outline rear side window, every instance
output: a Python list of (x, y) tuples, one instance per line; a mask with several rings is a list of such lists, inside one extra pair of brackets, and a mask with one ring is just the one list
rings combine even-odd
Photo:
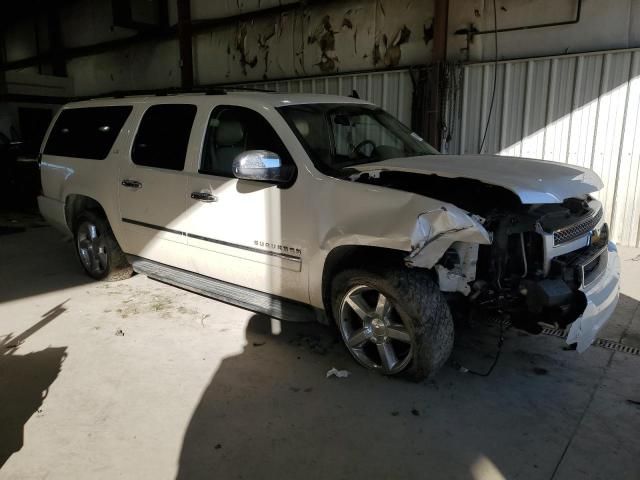
[(50, 134), (43, 154), (100, 160), (105, 159), (109, 153), (125, 122), (132, 110), (132, 106), (108, 106), (104, 107), (76, 108), (63, 110), (58, 117)]
[(169, 105), (154, 105), (147, 109), (142, 119), (134, 142), (131, 156), (134, 163), (138, 165), (180, 171), (184, 168), (186, 153), (193, 122), (197, 111), (197, 106), (189, 104), (171, 104)]

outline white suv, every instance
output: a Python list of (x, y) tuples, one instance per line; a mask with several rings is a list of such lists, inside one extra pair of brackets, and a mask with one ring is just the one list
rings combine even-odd
[(619, 263), (615, 245), (609, 241), (601, 204), (589, 195), (603, 187), (599, 178), (589, 170), (570, 165), (506, 157), (442, 155), (383, 110), (365, 101), (339, 96), (212, 91), (208, 93), (118, 97), (67, 104), (56, 117), (46, 135), (41, 154), (42, 196), (38, 197), (41, 212), (53, 225), (73, 234), (79, 258), (87, 273), (97, 279), (122, 279), (137, 271), (153, 278), (285, 320), (302, 320), (314, 314), (322, 321), (335, 321), (349, 351), (361, 365), (385, 373), (423, 378), (434, 374), (450, 356), (454, 337), (454, 317), (480, 313), (483, 318), (499, 314), (527, 331), (539, 331), (544, 324), (570, 328), (567, 340), (581, 351), (589, 346), (614, 309), (618, 299)]

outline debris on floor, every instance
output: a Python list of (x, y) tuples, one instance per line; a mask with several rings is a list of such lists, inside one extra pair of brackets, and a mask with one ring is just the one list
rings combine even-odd
[(115, 333), (116, 336), (124, 336), (124, 331), (121, 329), (117, 329)]
[(326, 374), (326, 378), (328, 378), (334, 376), (338, 378), (348, 378), (351, 374), (351, 372), (347, 370), (339, 370), (334, 367), (329, 370)]
[(415, 408), (414, 407), (411, 411), (412, 415), (416, 416), (420, 416), (420, 411)]

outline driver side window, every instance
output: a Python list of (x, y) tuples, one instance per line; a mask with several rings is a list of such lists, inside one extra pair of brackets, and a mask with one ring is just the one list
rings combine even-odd
[(214, 109), (209, 119), (207, 127), (199, 173), (233, 178), (232, 168), (233, 160), (241, 153), (251, 150), (266, 150), (277, 154), (282, 160), (283, 164), (291, 164), (292, 160), (283, 143), (273, 128), (263, 116), (249, 108), (233, 106), (219, 106)]

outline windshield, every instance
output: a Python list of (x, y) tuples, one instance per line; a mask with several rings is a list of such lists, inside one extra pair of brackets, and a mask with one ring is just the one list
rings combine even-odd
[(333, 172), (356, 165), (403, 157), (438, 154), (437, 150), (431, 146), (388, 113), (374, 106), (355, 104), (306, 104), (281, 107), (277, 108), (301, 141), (319, 170)]

